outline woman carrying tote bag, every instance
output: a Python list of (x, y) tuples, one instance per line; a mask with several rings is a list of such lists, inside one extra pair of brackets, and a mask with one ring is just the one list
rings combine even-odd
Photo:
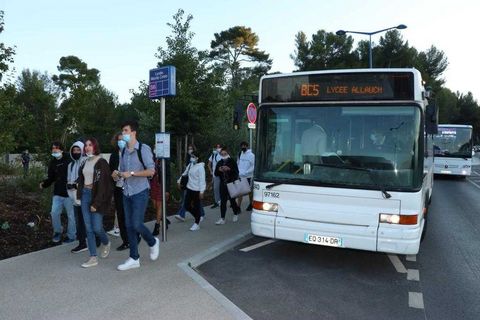
[(240, 209), (237, 204), (235, 200), (231, 198), (228, 191), (227, 184), (233, 182), (238, 179), (239, 175), (238, 167), (236, 163), (230, 156), (227, 149), (225, 147), (220, 150), (221, 160), (217, 163), (214, 174), (220, 178), (220, 193), (221, 203), (220, 207), (221, 213), (221, 217), (216, 223), (216, 225), (221, 225), (225, 224), (226, 208), (227, 200), (229, 200), (234, 214), (232, 221), (237, 223), (238, 219), (238, 214), (240, 213)]

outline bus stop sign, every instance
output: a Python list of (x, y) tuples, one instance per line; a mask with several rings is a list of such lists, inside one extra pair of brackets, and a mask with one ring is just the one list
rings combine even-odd
[(254, 124), (256, 122), (257, 116), (257, 111), (256, 107), (254, 103), (249, 103), (249, 104), (246, 111), (248, 120), (251, 124)]

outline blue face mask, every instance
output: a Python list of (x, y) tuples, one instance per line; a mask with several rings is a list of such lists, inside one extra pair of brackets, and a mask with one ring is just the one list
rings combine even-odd
[(197, 160), (196, 158), (191, 158), (190, 161), (192, 164), (196, 164)]
[(131, 139), (131, 135), (129, 134), (123, 134), (123, 139), (127, 144)]
[(54, 152), (51, 154), (54, 158), (58, 159), (61, 158), (62, 154), (61, 152)]
[(119, 140), (118, 139), (117, 144), (120, 149), (124, 149), (127, 143), (125, 140)]

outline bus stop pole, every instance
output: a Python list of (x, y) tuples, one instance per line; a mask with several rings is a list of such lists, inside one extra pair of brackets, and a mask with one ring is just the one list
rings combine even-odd
[[(167, 241), (167, 228), (166, 230), (167, 225), (166, 221), (167, 219), (166, 204), (166, 162), (165, 158), (162, 158), (161, 172), (162, 182), (162, 219), (162, 241), (165, 242)], [(165, 97), (160, 97), (160, 122), (161, 132), (164, 133), (165, 131)]]

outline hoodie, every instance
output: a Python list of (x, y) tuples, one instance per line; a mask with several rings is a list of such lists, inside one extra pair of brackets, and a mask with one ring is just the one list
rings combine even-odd
[[(77, 197), (77, 192), (76, 188), (69, 188), (69, 185), (76, 185), (79, 174), (79, 169), (86, 159), (84, 152), (84, 143), (80, 141), (76, 141), (70, 148), (70, 155), (72, 162), (68, 165), (67, 186), (67, 191), (70, 198), (74, 201), (74, 205), (80, 206), (80, 201)], [(74, 147), (79, 147), (81, 151), (81, 156), (77, 161), (73, 157), (72, 151)]]
[[(194, 165), (189, 164), (182, 175), (183, 176), (188, 174), (189, 180), (188, 178), (187, 189), (194, 191), (198, 191), (202, 193), (206, 190), (205, 169), (205, 164), (202, 162)], [(181, 177), (177, 181), (178, 185), (180, 183)]]
[(249, 178), (253, 177), (255, 159), (254, 155), (250, 149), (246, 150), (248, 151), (242, 152), (241, 151), (238, 161), (238, 165), (239, 175), (242, 179), (244, 177)]

